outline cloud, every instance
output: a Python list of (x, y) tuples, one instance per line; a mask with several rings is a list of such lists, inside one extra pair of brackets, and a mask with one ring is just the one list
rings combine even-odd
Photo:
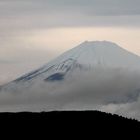
[(140, 109), (139, 111), (140, 105), (140, 98), (138, 98), (138, 100), (134, 102), (130, 103), (118, 104), (112, 104), (114, 103), (106, 105), (105, 105), (98, 107), (98, 110), (106, 112), (109, 112), (115, 114), (119, 114), (119, 115), (134, 119), (140, 120)]
[(4, 27), (11, 30), (14, 28), (21, 30), (21, 29), (25, 30), (37, 28), (43, 28), (71, 26), (111, 26), (109, 25), (115, 26), (124, 25), (135, 26), (139, 26), (140, 21), (139, 19), (140, 11), (139, 7), (140, 3), (139, 0), (87, 0), (71, 0), (73, 1), (65, 0), (39, 0), (41, 1), (35, 0), (24, 0), (26, 1), (19, 0), (5, 1), (1, 0), (0, 3), (0, 17), (1, 21), (0, 26)]
[[(20, 12), (21, 15), (22, 12), (26, 14), (26, 12), (34, 12), (36, 13), (44, 11), (48, 11), (50, 13), (60, 12), (65, 11), (67, 12), (71, 10), (72, 13), (73, 9), (75, 11), (85, 13), (90, 13), (94, 15), (135, 15), (140, 14), (139, 4), (140, 4), (139, 0), (117, 0), (119, 1), (113, 0), (70, 0), (72, 1), (66, 0), (58, 0), (60, 1), (54, 0), (39, 0), (41, 1), (35, 0), (23, 0), (25, 1), (19, 0), (5, 0), (7, 1), (1, 0), (0, 2), (0, 6), (5, 6), (8, 8), (6, 9), (5, 10), (6, 12), (3, 14), (9, 14), (11, 9), (12, 14), (13, 13), (19, 14), (18, 11)], [(5, 9), (2, 9), (3, 11)]]
[(6, 90), (0, 93), (0, 111), (35, 111), (66, 110), (75, 110), (79, 109), (81, 110), (90, 109), (94, 109), (114, 113), (125, 116), (129, 117), (133, 117), (140, 120), (140, 114), (139, 110), (140, 100), (140, 73), (136, 71), (132, 71), (124, 69), (103, 69), (97, 68), (90, 72), (83, 72), (79, 73), (75, 72), (73, 76), (66, 78), (65, 81), (53, 82), (54, 83), (49, 82), (47, 83), (42, 80), (40, 82), (38, 81), (32, 84), (32, 86), (28, 88), (27, 84), (16, 85), (12, 85), (18, 88), (12, 92), (12, 86), (11, 86), (10, 90)]
[(68, 10), (72, 9), (78, 12), (78, 11), (82, 11), (80, 12), (93, 15), (99, 15), (103, 16), (110, 15), (135, 15), (140, 14), (139, 6), (138, 5), (140, 4), (139, 0), (117, 0), (119, 1), (113, 0), (70, 0), (72, 1), (66, 0), (59, 0), (61, 1), (53, 0), (48, 0), (47, 3), (52, 11), (59, 10), (64, 10), (68, 9)]

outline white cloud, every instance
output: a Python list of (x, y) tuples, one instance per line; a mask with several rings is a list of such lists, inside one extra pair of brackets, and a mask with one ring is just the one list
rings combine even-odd
[(91, 72), (85, 73), (76, 73), (71, 77), (70, 77), (63, 82), (46, 83), (44, 82), (36, 83), (30, 88), (23, 88), (18, 85), (19, 91), (10, 92), (6, 91), (0, 94), (0, 111), (40, 111), (44, 110), (45, 111), (54, 110), (85, 109), (96, 109), (113, 113), (129, 117), (133, 117), (140, 120), (140, 113), (139, 108), (140, 102), (139, 98), (140, 92), (140, 72), (133, 72), (125, 69), (123, 70), (109, 70), (103, 69), (105, 70), (99, 68), (90, 73)]

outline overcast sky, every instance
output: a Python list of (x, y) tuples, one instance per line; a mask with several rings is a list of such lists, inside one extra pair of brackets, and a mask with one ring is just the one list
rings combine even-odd
[(139, 39), (140, 35), (140, 0), (0, 0), (0, 85), (14, 79), (19, 76), (35, 68), (37, 68), (48, 61), (57, 56), (66, 50), (73, 47), (86, 40), (105, 40), (112, 41), (118, 44), (124, 48), (140, 55), (140, 43)]

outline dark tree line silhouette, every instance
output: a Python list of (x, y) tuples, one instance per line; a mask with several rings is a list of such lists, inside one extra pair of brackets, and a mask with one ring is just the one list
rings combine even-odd
[(0, 113), (0, 120), (4, 119), (9, 120), (25, 120), (23, 119), (30, 120), (43, 120), (44, 122), (44, 123), (50, 120), (56, 121), (56, 122), (60, 120), (67, 120), (65, 121), (72, 120), (77, 122), (81, 122), (86, 121), (91, 123), (93, 122), (104, 123), (108, 123), (110, 122), (114, 124), (127, 124), (125, 123), (131, 124), (135, 124), (140, 125), (140, 122), (137, 120), (131, 118), (127, 118), (117, 115), (109, 113), (106, 113), (98, 111), (54, 111), (52, 112), (42, 112), (38, 113), (32, 112), (27, 112), (11, 113), (7, 112), (3, 113)]

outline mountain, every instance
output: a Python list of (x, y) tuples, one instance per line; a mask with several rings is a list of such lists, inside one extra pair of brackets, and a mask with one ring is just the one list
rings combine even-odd
[(125, 116), (140, 119), (139, 115), (140, 113), (138, 108), (139, 104), (140, 86), (140, 57), (122, 48), (116, 44), (111, 42), (105, 41), (85, 41), (76, 47), (64, 53), (60, 56), (36, 70), (26, 74), (11, 82), (7, 84), (2, 86), (0, 90), (0, 112), (5, 111), (38, 111), (67, 110), (97, 110), (114, 113)]
[(15, 86), (26, 84), (31, 84), (41, 81), (47, 82), (60, 81), (65, 79), (65, 77), (72, 73), (76, 71), (86, 71), (91, 70), (97, 67), (108, 68), (121, 68), (136, 69), (140, 69), (140, 57), (123, 49), (116, 44), (111, 42), (105, 41), (94, 41), (88, 42), (90, 41), (86, 41), (74, 48), (64, 53), (60, 56), (55, 59), (42, 67), (19, 78), (14, 81), (11, 82), (4, 86), (7, 88)]

